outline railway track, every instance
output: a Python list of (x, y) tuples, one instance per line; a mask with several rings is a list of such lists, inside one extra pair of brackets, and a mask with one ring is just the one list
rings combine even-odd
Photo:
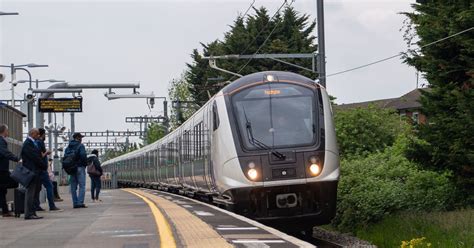
[(344, 247), (343, 245), (333, 242), (322, 239), (314, 238), (314, 240), (313, 242), (309, 242), (319, 247), (324, 248), (340, 248)]
[(302, 237), (297, 236), (299, 235), (294, 235), (294, 237), (305, 241), (314, 245), (319, 248), (340, 248), (345, 247), (344, 245), (331, 241), (325, 239), (314, 237), (313, 236), (308, 238), (304, 236)]
[(268, 225), (269, 226), (296, 238), (307, 242), (314, 245), (319, 248), (321, 247), (326, 248), (338, 248), (345, 247), (345, 245), (339, 243), (331, 240), (320, 237), (315, 236), (313, 232), (312, 235), (308, 235), (303, 231), (296, 231), (298, 227), (291, 227), (287, 228)]
[[(302, 232), (297, 232), (295, 233), (294, 229), (290, 230), (285, 230), (284, 228), (280, 228), (272, 225), (264, 224), (269, 226), (296, 238), (307, 242), (314, 245), (319, 248), (319, 247), (326, 248), (341, 248), (346, 246), (336, 242), (328, 240), (323, 238), (311, 236), (309, 237)], [(177, 195), (188, 198), (197, 200), (206, 204), (216, 205), (202, 198), (198, 197), (190, 197), (186, 195), (179, 194), (175, 192), (163, 191), (165, 192)], [(161, 191), (163, 190), (153, 189), (152, 190)]]

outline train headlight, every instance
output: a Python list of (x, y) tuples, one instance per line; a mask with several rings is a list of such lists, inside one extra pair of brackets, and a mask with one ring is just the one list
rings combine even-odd
[(312, 164), (316, 164), (320, 161), (319, 160), (317, 157), (313, 156), (311, 156), (309, 160), (310, 163)]
[(251, 180), (256, 180), (258, 176), (258, 173), (256, 169), (251, 168), (251, 170), (250, 168), (247, 172), (247, 174)]
[(254, 162), (250, 162), (249, 161), (248, 166), (250, 169), (254, 169), (256, 166)]
[(318, 164), (314, 163), (312, 163), (309, 168), (311, 173), (313, 176), (317, 176), (321, 171), (320, 166)]

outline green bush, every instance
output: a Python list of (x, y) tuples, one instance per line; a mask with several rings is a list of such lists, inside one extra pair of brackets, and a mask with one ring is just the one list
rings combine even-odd
[(387, 147), (391, 146), (395, 141), (398, 135), (408, 130), (410, 125), (396, 113), (390, 109), (384, 109), (374, 106), (370, 106), (367, 108), (360, 108), (344, 110), (338, 110), (336, 107), (335, 118), (335, 123), (337, 139), (339, 146), (340, 153), (343, 158), (348, 158), (352, 156), (366, 155), (378, 151), (382, 151)]
[(371, 154), (364, 158), (354, 158), (341, 161), (341, 179), (339, 184), (337, 214), (333, 223), (341, 230), (351, 230), (380, 220), (385, 216), (397, 212), (406, 210), (411, 211), (424, 211), (443, 210), (451, 205), (454, 192), (449, 173), (441, 173), (419, 169), (415, 163), (411, 162), (393, 148), (387, 148), (385, 151)]

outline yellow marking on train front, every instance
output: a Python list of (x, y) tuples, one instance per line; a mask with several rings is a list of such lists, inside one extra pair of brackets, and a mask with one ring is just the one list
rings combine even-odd
[(139, 197), (148, 204), (153, 214), (157, 227), (158, 234), (160, 238), (160, 247), (175, 248), (176, 244), (171, 227), (165, 217), (155, 204), (146, 197), (140, 194), (140, 191), (129, 189), (122, 189), (125, 191), (135, 195)]

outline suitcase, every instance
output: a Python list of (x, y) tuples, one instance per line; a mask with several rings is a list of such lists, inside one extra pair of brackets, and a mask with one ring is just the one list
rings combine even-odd
[(14, 191), (14, 211), (15, 217), (19, 218), (24, 212), (25, 206), (25, 189), (19, 188), (15, 188)]

